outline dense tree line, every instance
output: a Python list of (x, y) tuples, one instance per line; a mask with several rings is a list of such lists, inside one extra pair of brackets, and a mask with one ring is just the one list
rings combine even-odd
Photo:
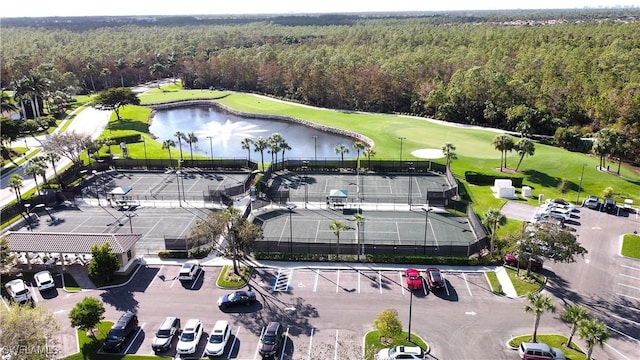
[(631, 146), (625, 157), (636, 160), (640, 158), (637, 140), (640, 134), (640, 26), (631, 16), (640, 14), (638, 10), (625, 10), (629, 18), (603, 19), (601, 10), (577, 19), (560, 12), (543, 17), (539, 12), (515, 16), (488, 14), (470, 16), (336, 17), (331, 21), (308, 21), (296, 26), (282, 25), (275, 18), (245, 20), (230, 24), (141, 25), (135, 22), (80, 30), (57, 29), (2, 25), (1, 87), (11, 89), (11, 83), (24, 77), (42, 76), (56, 84), (56, 89), (72, 93), (83, 93), (136, 84), (140, 82), (168, 77), (179, 77), (187, 88), (220, 88), (263, 93), (323, 107), (388, 113), (399, 112), (435, 117), (449, 121), (496, 127), (528, 134), (554, 135), (557, 131), (571, 129), (569, 141), (592, 134), (607, 126), (628, 137)]

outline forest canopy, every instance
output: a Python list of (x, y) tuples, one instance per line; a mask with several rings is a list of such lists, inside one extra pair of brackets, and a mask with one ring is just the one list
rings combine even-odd
[[(86, 18), (61, 22), (53, 26), (51, 21), (34, 20), (30, 27), (27, 20), (3, 21), (0, 78), (2, 88), (11, 89), (11, 82), (33, 72), (50, 79), (60, 89), (71, 94), (86, 93), (168, 77), (180, 78), (186, 88), (218, 88), (262, 93), (322, 107), (388, 113), (407, 113), (453, 121), (553, 136), (558, 128), (573, 128), (581, 136), (588, 136), (604, 127), (612, 127), (636, 140), (640, 130), (640, 26), (637, 21), (640, 9), (617, 10), (525, 12), (375, 16), (258, 17), (226, 19), (214, 18), (174, 17), (151, 20), (124, 18), (99, 21), (88, 27)], [(638, 160), (637, 148), (629, 156)]]

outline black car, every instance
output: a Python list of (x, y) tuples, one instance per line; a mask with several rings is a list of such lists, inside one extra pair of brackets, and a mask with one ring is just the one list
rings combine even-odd
[(604, 200), (604, 211), (605, 211), (610, 214), (616, 214), (617, 210), (617, 208), (616, 201), (612, 199), (608, 198)]
[(218, 308), (224, 309), (236, 306), (248, 306), (254, 304), (256, 301), (256, 297), (254, 291), (245, 291), (241, 290), (239, 291), (235, 291), (231, 293), (221, 296), (218, 300)]
[(138, 327), (138, 320), (136, 314), (130, 311), (128, 311), (120, 317), (120, 318), (112, 327), (106, 337), (103, 347), (104, 351), (121, 351), (127, 341), (135, 332)]
[(271, 322), (267, 327), (261, 336), (260, 341), (259, 353), (263, 358), (275, 357), (281, 345), (283, 338), (283, 329), (282, 325), (278, 322)]

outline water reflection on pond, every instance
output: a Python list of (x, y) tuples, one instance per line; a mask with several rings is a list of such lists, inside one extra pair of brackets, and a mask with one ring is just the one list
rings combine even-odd
[[(198, 140), (193, 146), (193, 152), (209, 156), (212, 150), (215, 158), (247, 158), (248, 150), (242, 148), (241, 142), (246, 138), (268, 137), (274, 133), (279, 133), (292, 149), (285, 152), (285, 158), (313, 158), (317, 155), (318, 159), (339, 157), (334, 150), (342, 143), (352, 152), (353, 139), (324, 132), (301, 125), (284, 121), (247, 118), (224, 112), (214, 107), (195, 106), (162, 110), (158, 110), (153, 119), (150, 131), (161, 142), (169, 138), (177, 142), (175, 135), (176, 131), (180, 131), (185, 134), (194, 133)], [(183, 140), (183, 151), (186, 156), (189, 152), (189, 145)], [(257, 159), (258, 155), (251, 146), (251, 159)], [(266, 148), (264, 152), (265, 161), (271, 158)]]

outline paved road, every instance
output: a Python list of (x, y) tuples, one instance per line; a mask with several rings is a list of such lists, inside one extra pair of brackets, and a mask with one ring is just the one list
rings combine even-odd
[[(96, 108), (88, 107), (80, 111), (64, 132), (70, 132), (74, 131), (80, 134), (89, 134), (93, 139), (97, 139), (107, 124), (112, 111), (97, 110)], [(0, 207), (3, 207), (15, 199), (15, 194), (8, 185), (11, 174), (16, 173), (20, 174), (24, 179), (21, 191), (24, 193), (35, 188), (35, 182), (32, 177), (24, 174), (24, 167), (26, 163), (12, 171), (2, 174), (0, 181)], [(27, 144), (30, 149), (42, 148), (43, 144), (51, 135), (45, 135), (40, 137), (30, 138), (26, 138)], [(57, 170), (61, 170), (72, 162), (70, 160), (62, 156), (56, 165)], [(47, 178), (54, 177), (54, 172), (53, 167), (49, 166), (46, 173)], [(17, 146), (22, 146), (25, 139), (20, 139)]]

